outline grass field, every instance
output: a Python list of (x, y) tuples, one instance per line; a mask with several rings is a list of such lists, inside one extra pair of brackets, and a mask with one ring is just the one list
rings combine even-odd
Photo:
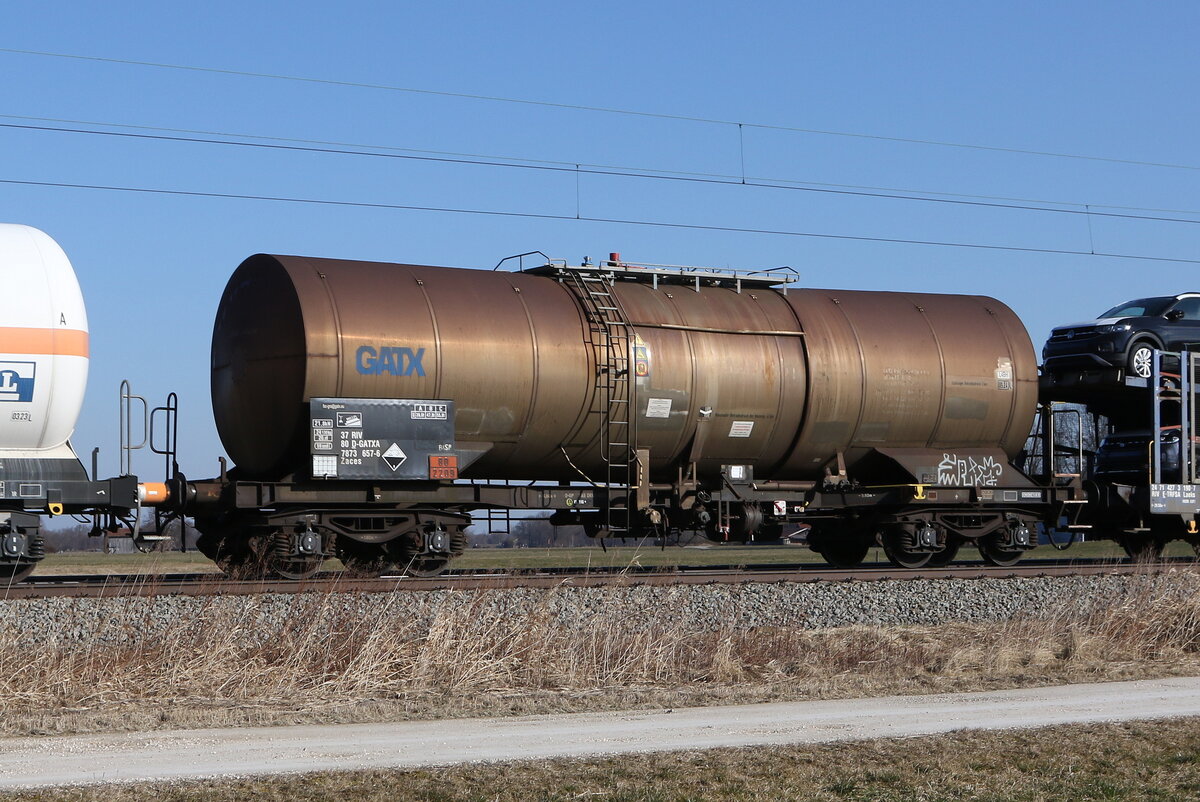
[[(544, 567), (571, 567), (624, 568), (632, 565), (651, 566), (761, 565), (766, 564), (822, 563), (821, 557), (804, 546), (790, 545), (743, 546), (739, 545), (699, 544), (693, 546), (660, 548), (652, 545), (573, 548), (472, 549), (453, 563), (455, 567), (474, 569), (534, 569)], [(36, 575), (103, 573), (110, 574), (216, 572), (216, 566), (197, 552), (183, 554), (176, 552), (106, 555), (95, 552), (65, 552), (48, 555), (36, 571)], [(1124, 552), (1110, 540), (1079, 544), (1061, 552), (1048, 545), (1032, 550), (1026, 559), (1099, 558), (1124, 559)], [(1192, 549), (1180, 540), (1168, 545), (1166, 556), (1194, 556)], [(882, 550), (877, 548), (868, 553), (867, 562), (886, 563)], [(978, 560), (978, 553), (965, 547), (960, 553), (960, 561)], [(326, 567), (334, 571), (341, 567), (339, 561), (331, 560)]]
[(1079, 800), (1179, 800), (1200, 798), (1200, 719), (1172, 721), (1059, 727), (1015, 732), (961, 732), (943, 736), (811, 746), (729, 749), (567, 760), (471, 765), (416, 771), (377, 771), (63, 789), (14, 794), (16, 800), (94, 800), (101, 802), (152, 799), (164, 802), (225, 801), (246, 799), (313, 801), (378, 802), (406, 799), (445, 802), (531, 802), (539, 800), (596, 800), (600, 802), (677, 802), (707, 800), (749, 801), (796, 799), (825, 801), (930, 802), (969, 800), (992, 802), (1075, 802)]

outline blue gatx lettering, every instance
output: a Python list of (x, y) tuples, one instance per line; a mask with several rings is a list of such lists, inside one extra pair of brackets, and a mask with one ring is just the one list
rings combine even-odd
[(398, 376), (415, 375), (419, 377), (426, 376), (421, 362), (426, 349), (422, 348), (415, 350), (405, 347), (384, 347), (376, 348), (364, 345), (358, 348), (356, 354), (356, 364), (357, 372), (364, 375), (375, 375), (388, 374)]

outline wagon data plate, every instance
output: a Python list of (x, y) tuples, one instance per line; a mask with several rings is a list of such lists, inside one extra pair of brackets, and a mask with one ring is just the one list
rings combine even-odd
[(1186, 514), (1195, 514), (1200, 511), (1200, 488), (1195, 485), (1167, 484), (1151, 484), (1150, 489), (1150, 512), (1158, 514), (1167, 514), (1171, 513)]
[(447, 400), (332, 398), (312, 398), (310, 402), (310, 453), (312, 457), (312, 478), (317, 479), (393, 480), (449, 480), (458, 478), (458, 458), (454, 450), (454, 402)]

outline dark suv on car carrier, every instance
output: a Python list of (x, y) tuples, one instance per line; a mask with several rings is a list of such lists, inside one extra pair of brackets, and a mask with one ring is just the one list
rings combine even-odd
[(1131, 377), (1149, 378), (1152, 371), (1152, 351), (1156, 349), (1169, 351), (1200, 350), (1200, 293), (1184, 293), (1174, 296), (1143, 298), (1121, 304), (1101, 314), (1098, 319), (1055, 328), (1045, 345), (1042, 356), (1045, 370), (1054, 374), (1070, 371), (1121, 368)]

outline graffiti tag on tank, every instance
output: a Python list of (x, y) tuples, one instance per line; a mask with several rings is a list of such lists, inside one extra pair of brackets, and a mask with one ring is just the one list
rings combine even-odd
[(968, 456), (962, 459), (956, 453), (944, 453), (943, 458), (938, 467), (938, 485), (990, 487), (997, 486), (1003, 471), (1003, 465), (991, 456), (979, 458)]

